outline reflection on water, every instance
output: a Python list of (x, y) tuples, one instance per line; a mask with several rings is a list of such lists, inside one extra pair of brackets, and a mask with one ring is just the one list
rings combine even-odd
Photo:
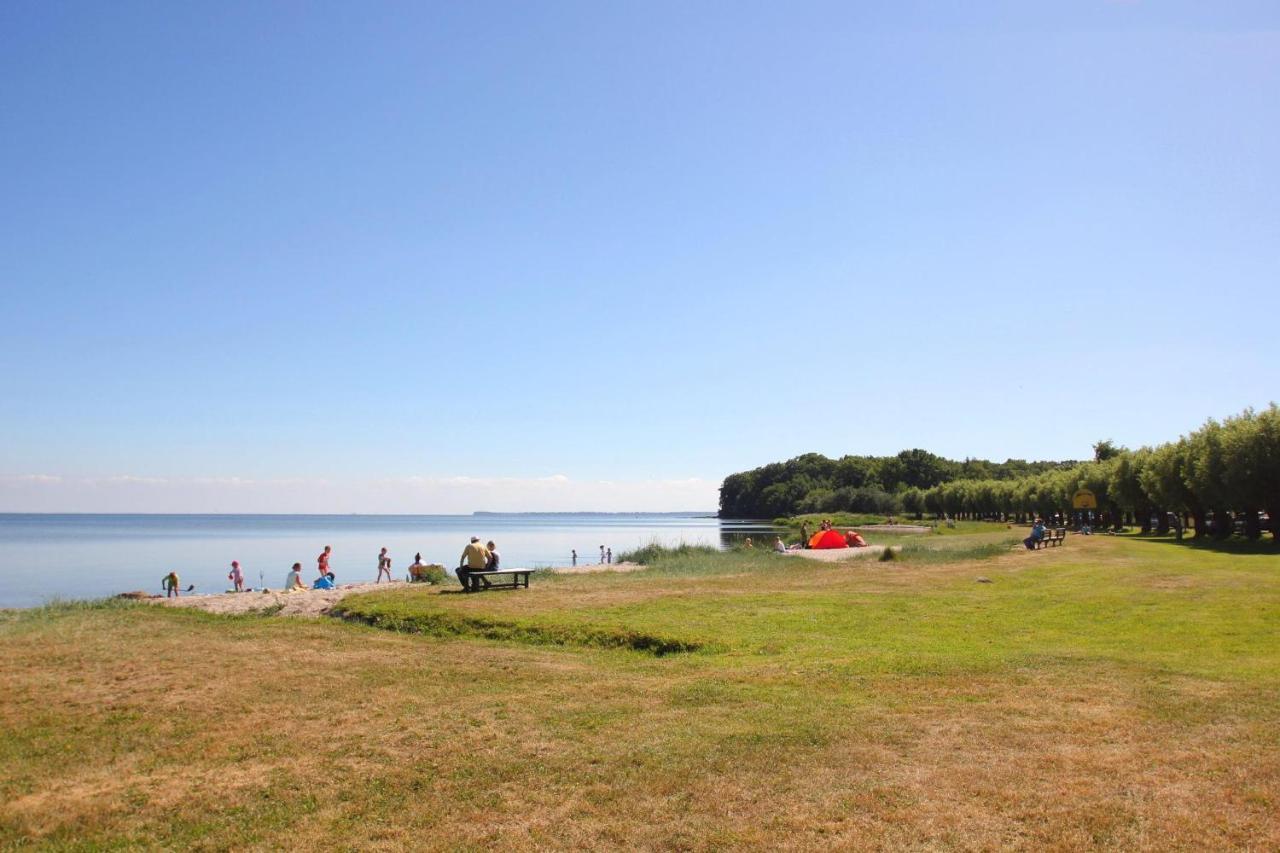
[(505, 566), (568, 566), (576, 549), (579, 565), (599, 562), (601, 545), (616, 554), (655, 542), (668, 545), (687, 543), (732, 548), (748, 535), (759, 545), (773, 530), (767, 523), (718, 520), (709, 514), (397, 516), (71, 515), (0, 515), (0, 606), (30, 606), (55, 598), (95, 598), (133, 589), (160, 592), (160, 577), (171, 570), (179, 572), (183, 586), (195, 584), (197, 593), (225, 590), (230, 560), (240, 561), (248, 586), (280, 587), (290, 564), (301, 561), (307, 582), (315, 576), (316, 557), (326, 543), (333, 546), (331, 565), (340, 583), (374, 580), (379, 548), (388, 547), (393, 560), (393, 575), (400, 577), (417, 552), (427, 561), (454, 567), (470, 535), (496, 541)]
[(720, 548), (725, 551), (741, 546), (747, 538), (751, 537), (754, 547), (759, 548), (772, 548), (774, 536), (782, 529), (766, 521), (721, 520), (720, 525)]

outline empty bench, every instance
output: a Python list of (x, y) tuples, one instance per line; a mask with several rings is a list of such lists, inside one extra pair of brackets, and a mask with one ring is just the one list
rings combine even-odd
[(501, 569), (490, 571), (471, 571), (467, 576), (468, 583), (467, 592), (476, 592), (498, 588), (507, 588), (516, 589), (521, 587), (528, 588), (530, 574), (537, 570), (526, 568), (515, 568), (511, 569)]
[(1036, 543), (1036, 548), (1044, 548), (1061, 545), (1065, 538), (1068, 530), (1064, 527), (1060, 527), (1050, 531), (1046, 530), (1045, 536)]

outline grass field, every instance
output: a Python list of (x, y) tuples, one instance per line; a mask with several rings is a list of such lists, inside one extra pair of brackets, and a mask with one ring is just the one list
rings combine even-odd
[(602, 847), (640, 849), (754, 847), (1277, 848), (1280, 840), (1280, 554), (1223, 551), (1128, 537), (1070, 537), (1062, 548), (1032, 553), (1007, 548), (1010, 530), (987, 530), (904, 546), (902, 561), (825, 564), (764, 553), (685, 553), (633, 574), (548, 577), (526, 590), (464, 597), (447, 587), (371, 594), (343, 601), (345, 620), (224, 617), (144, 605), (58, 606), (0, 616), (0, 844), (66, 847)]

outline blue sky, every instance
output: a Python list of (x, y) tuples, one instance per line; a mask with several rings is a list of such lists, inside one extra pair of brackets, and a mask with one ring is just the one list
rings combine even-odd
[(1081, 458), (1103, 436), (1131, 446), (1171, 439), (1204, 421), (1274, 400), (1280, 242), (1280, 7), (1262, 3), (883, 3), (205, 4), (9, 2), (0, 11), (0, 510), (467, 511), (474, 509), (678, 509), (711, 507), (724, 474), (808, 451), (882, 454), (917, 446), (953, 457)]

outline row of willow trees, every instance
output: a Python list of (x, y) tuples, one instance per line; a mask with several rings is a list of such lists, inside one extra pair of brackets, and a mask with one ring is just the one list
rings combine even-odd
[(1210, 534), (1227, 536), (1238, 529), (1253, 539), (1269, 528), (1275, 537), (1280, 526), (1280, 411), (1274, 403), (1266, 409), (1206, 422), (1201, 428), (1171, 443), (1131, 451), (1099, 441), (1093, 461), (1028, 463), (1015, 460), (1000, 464), (971, 460), (959, 464), (921, 451), (907, 451), (895, 457), (845, 457), (839, 461), (813, 454), (727, 477), (721, 489), (721, 516), (735, 518), (766, 518), (809, 512), (878, 512), (1022, 521), (1032, 516), (1071, 518), (1072, 496), (1082, 488), (1095, 493), (1100, 517), (1117, 527), (1126, 522), (1166, 530), (1172, 514), (1199, 537)]

